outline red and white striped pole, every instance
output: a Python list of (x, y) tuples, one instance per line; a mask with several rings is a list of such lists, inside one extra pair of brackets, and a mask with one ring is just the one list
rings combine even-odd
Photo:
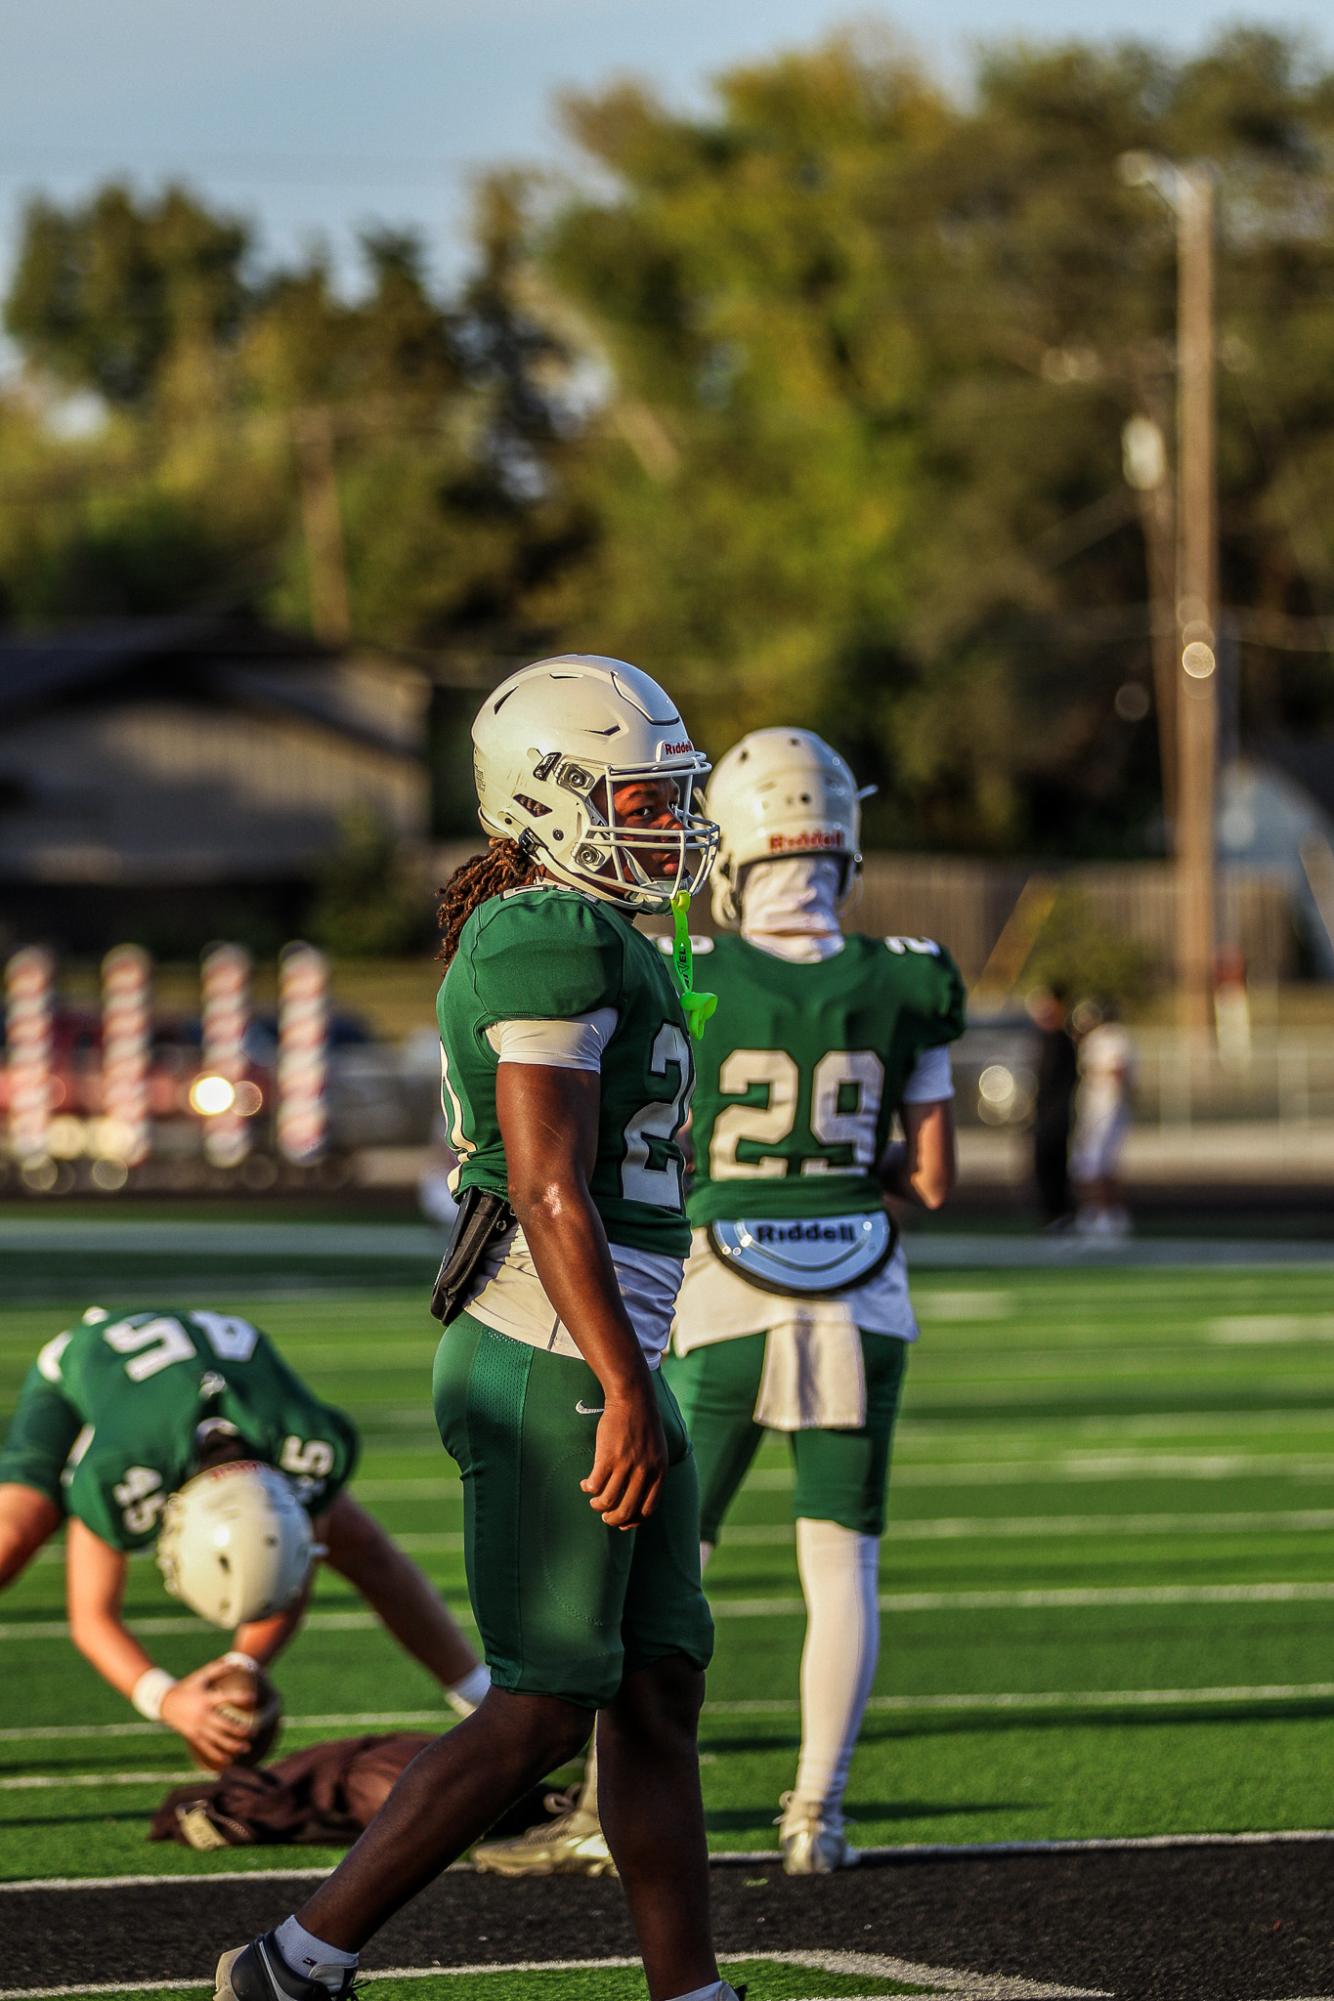
[[(246, 1078), (245, 1040), (249, 1024), (251, 960), (244, 947), (222, 942), (207, 949), (201, 964), (202, 1072), (225, 1080), (238, 1090)], [(249, 1122), (235, 1102), (204, 1121), (204, 1152), (211, 1164), (229, 1168), (238, 1165), (250, 1152)]]
[(38, 1166), (49, 1158), (48, 1139), (53, 1093), (52, 1059), (54, 959), (44, 947), (24, 947), (13, 954), (7, 963), (5, 977), (9, 1142), (12, 1155), (22, 1168)]
[(102, 963), (102, 1086), (103, 1116), (101, 1152), (132, 1169), (148, 1158), (151, 1146), (149, 1110), (149, 1064), (152, 1018), (151, 961), (144, 949), (128, 943), (109, 950)]
[(328, 965), (323, 953), (304, 943), (292, 942), (283, 949), (279, 962), (279, 1035), (277, 1136), (280, 1153), (294, 1164), (309, 1164), (324, 1154), (327, 1138)]

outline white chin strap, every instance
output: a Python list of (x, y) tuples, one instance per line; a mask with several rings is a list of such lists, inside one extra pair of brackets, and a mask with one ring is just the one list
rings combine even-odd
[(823, 856), (806, 856), (756, 863), (746, 872), (741, 897), (741, 928), (744, 935), (821, 935), (839, 933), (838, 910), (847, 861)]

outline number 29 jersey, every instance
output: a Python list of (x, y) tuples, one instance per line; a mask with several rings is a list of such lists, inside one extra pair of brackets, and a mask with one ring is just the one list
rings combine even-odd
[(886, 1150), (905, 1084), (922, 1053), (955, 1040), (965, 1028), (963, 982), (949, 954), (933, 940), (849, 935), (836, 955), (819, 961), (787, 961), (728, 933), (718, 938), (700, 973), (719, 998), (716, 1024), (700, 1045), (692, 1118), (694, 1177), (688, 1200), (689, 1221), (697, 1228), (719, 1220), (831, 1216), (880, 1207), (884, 1193), (874, 1171)]
[(261, 1331), (244, 1319), (209, 1311), (148, 1308), (86, 1321), (45, 1344), (22, 1389), (0, 1474), (46, 1491), (111, 1547), (129, 1552), (155, 1540), (166, 1499), (195, 1472), (195, 1427), (207, 1416), (231, 1422), (250, 1452), (291, 1476), (302, 1504), (313, 1511), (327, 1505), (350, 1477), (357, 1456), (358, 1436), (350, 1418), (316, 1398)]

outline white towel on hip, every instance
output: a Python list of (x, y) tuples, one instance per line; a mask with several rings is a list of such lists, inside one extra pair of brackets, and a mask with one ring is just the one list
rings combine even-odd
[(833, 1326), (804, 1316), (778, 1324), (768, 1331), (761, 1384), (754, 1412), (754, 1422), (779, 1431), (791, 1432), (807, 1429), (862, 1429), (866, 1422), (866, 1384), (860, 1331), (853, 1325)]

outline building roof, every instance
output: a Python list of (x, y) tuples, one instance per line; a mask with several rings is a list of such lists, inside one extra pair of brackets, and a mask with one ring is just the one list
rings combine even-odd
[(307, 635), (288, 634), (241, 615), (213, 613), (122, 621), (29, 635), (0, 635), (0, 726), (79, 702), (127, 699), (149, 693), (202, 700), (210, 704), (285, 712), (391, 755), (419, 758), (422, 744), (389, 720), (380, 728), (347, 699), (338, 674), (312, 675), (311, 669), (347, 666), (427, 677), (423, 671), (372, 651), (332, 649)]

